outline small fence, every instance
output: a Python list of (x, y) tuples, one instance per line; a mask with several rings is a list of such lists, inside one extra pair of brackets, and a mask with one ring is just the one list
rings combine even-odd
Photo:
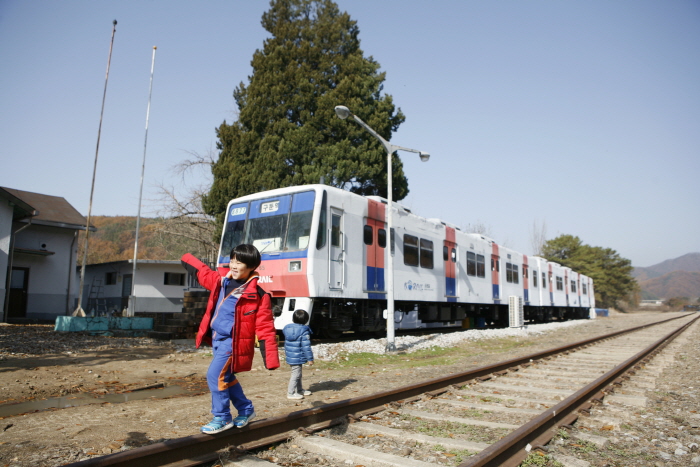
[[(196, 273), (193, 273), (188, 270), (186, 278), (186, 290), (205, 290), (198, 281)], [(200, 260), (213, 270), (216, 269), (216, 261), (211, 261), (200, 259)]]

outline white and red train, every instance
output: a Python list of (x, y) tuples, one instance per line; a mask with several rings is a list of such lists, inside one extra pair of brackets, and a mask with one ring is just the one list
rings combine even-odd
[[(311, 317), (310, 324), (316, 333), (333, 337), (349, 330), (370, 333), (385, 333), (386, 285), (385, 280), (389, 238), (386, 229), (386, 200), (377, 196), (366, 197), (325, 185), (305, 185), (272, 190), (238, 198), (228, 204), (217, 266), (228, 267), (230, 249), (241, 243), (252, 243), (262, 252), (259, 285), (272, 294), (276, 329), (283, 329), (296, 309), (306, 309)], [(459, 228), (439, 220), (420, 217), (398, 203), (392, 203), (393, 228), (391, 253), (394, 261), (395, 330), (449, 327), (511, 326), (557, 319), (587, 318), (595, 305), (592, 279), (544, 258), (528, 256), (502, 246), (482, 235), (462, 232)]]

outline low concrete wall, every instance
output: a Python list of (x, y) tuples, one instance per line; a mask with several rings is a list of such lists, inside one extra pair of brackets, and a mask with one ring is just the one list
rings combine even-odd
[(148, 331), (153, 329), (153, 318), (131, 317), (82, 317), (60, 316), (56, 318), (54, 331), (73, 332), (97, 332), (130, 331)]

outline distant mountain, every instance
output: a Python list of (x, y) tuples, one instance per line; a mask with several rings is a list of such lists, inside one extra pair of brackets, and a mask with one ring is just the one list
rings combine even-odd
[(676, 297), (684, 297), (695, 298), (700, 297), (700, 253), (690, 253), (677, 258), (668, 260), (646, 268), (635, 267), (632, 274), (637, 281), (642, 292), (642, 299), (666, 299)]

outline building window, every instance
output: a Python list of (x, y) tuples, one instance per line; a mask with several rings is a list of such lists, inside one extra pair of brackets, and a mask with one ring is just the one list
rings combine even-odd
[(185, 273), (170, 273), (166, 272), (164, 275), (164, 285), (183, 286), (185, 283)]
[(412, 236), (405, 233), (403, 238), (404, 244), (403, 255), (404, 253), (404, 264), (410, 266), (418, 266), (419, 262), (418, 237)]
[(113, 285), (117, 284), (117, 272), (107, 272), (105, 275), (105, 285)]

